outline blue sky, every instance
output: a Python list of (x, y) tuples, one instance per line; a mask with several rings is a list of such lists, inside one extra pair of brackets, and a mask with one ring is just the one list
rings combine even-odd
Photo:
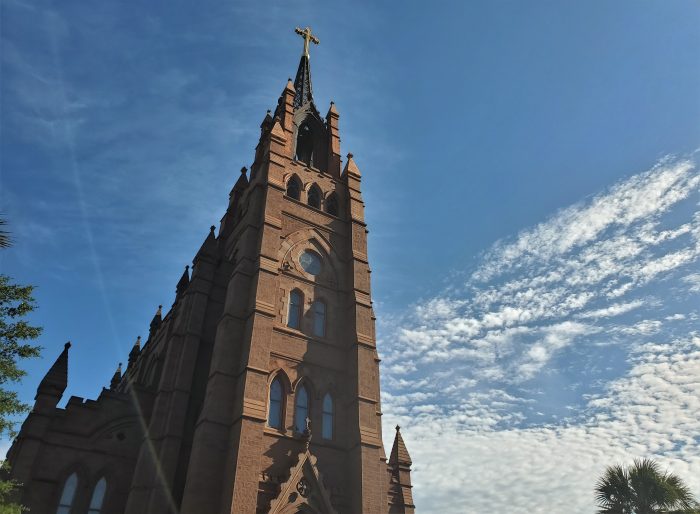
[(29, 375), (19, 390), (27, 401), (65, 341), (72, 340), (69, 394), (95, 398), (138, 335), (143, 335), (158, 304), (170, 305), (178, 278), (208, 232), (219, 221), (238, 170), (252, 161), (260, 123), (297, 67), (300, 43), (292, 28), (310, 25), (322, 42), (311, 50), (315, 99), (321, 111), (334, 99), (341, 115), (342, 153), (352, 151), (363, 175), (381, 352), (386, 429), (400, 421), (414, 461), (415, 498), (421, 512), (591, 512), (593, 482), (605, 464), (653, 454), (700, 491), (699, 415), (700, 411), (700, 226), (698, 153), (700, 142), (700, 5), (691, 1), (542, 1), (354, 3), (318, 2), (226, 2), (136, 1), (123, 4), (2, 0), (0, 205), (14, 235), (14, 248), (0, 252), (0, 269), (22, 283), (35, 283), (43, 358), (27, 364)]

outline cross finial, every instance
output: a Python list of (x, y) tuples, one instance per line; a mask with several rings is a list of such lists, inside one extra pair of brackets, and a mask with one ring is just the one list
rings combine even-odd
[(307, 27), (303, 30), (297, 27), (295, 28), (295, 32), (304, 38), (304, 46), (302, 55), (308, 58), (309, 56), (309, 43), (312, 42), (315, 44), (319, 44), (319, 39), (312, 34), (310, 27)]

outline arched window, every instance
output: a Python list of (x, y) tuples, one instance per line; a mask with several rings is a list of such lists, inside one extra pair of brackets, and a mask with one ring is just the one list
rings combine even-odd
[(269, 409), (268, 414), (268, 425), (273, 428), (282, 429), (283, 427), (283, 387), (279, 378), (275, 378), (270, 387)]
[(331, 193), (327, 198), (325, 204), (325, 209), (327, 213), (334, 216), (338, 216), (339, 209), (338, 208), (338, 204), (337, 197), (335, 193)]
[(313, 331), (314, 335), (319, 336), (325, 336), (326, 320), (326, 306), (323, 301), (317, 300), (312, 304), (313, 322)]
[(309, 416), (309, 411), (308, 394), (306, 388), (302, 385), (297, 391), (295, 403), (295, 428), (297, 432), (302, 433), (306, 430), (306, 420)]
[(296, 160), (303, 162), (308, 166), (313, 166), (313, 151), (314, 141), (312, 128), (308, 123), (304, 122), (298, 129), (296, 153)]
[(76, 473), (72, 473), (65, 481), (62, 493), (59, 502), (57, 510), (57, 514), (70, 514), (74, 499), (78, 483), (78, 478)]
[(287, 324), (289, 327), (299, 329), (301, 325), (302, 312), (303, 304), (303, 295), (300, 291), (296, 289), (290, 292), (289, 308), (288, 319)]
[(302, 187), (301, 182), (298, 177), (292, 176), (289, 180), (287, 184), (287, 188), (286, 193), (287, 196), (296, 200), (300, 200), (300, 195)]
[(324, 397), (323, 402), (322, 425), (322, 437), (325, 439), (333, 439), (333, 417), (334, 413), (333, 406), (333, 401), (331, 396), (328, 392)]
[(308, 200), (307, 202), (309, 206), (319, 209), (321, 208), (321, 192), (319, 188), (314, 183), (309, 190), (308, 196)]
[(102, 507), (106, 490), (107, 483), (105, 478), (103, 476), (97, 483), (94, 488), (89, 507), (88, 514), (100, 514), (102, 511)]

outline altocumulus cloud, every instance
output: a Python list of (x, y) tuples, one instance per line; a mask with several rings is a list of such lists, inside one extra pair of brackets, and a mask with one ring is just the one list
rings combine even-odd
[(605, 465), (653, 455), (700, 492), (700, 323), (698, 314), (700, 238), (700, 175), (694, 160), (667, 158), (648, 171), (622, 181), (601, 194), (559, 212), (546, 221), (492, 247), (482, 255), (476, 268), (464, 274), (461, 284), (415, 306), (410, 313), (381, 325), (386, 439), (394, 422), (401, 424), (414, 461), (415, 495), (420, 511), (447, 513), (591, 513), (594, 509), (592, 487)]

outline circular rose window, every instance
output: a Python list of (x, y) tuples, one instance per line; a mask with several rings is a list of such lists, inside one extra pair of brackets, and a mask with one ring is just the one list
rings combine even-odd
[(306, 251), (299, 256), (299, 261), (303, 269), (308, 273), (312, 275), (318, 275), (321, 270), (321, 260), (320, 256), (316, 253), (311, 251)]

